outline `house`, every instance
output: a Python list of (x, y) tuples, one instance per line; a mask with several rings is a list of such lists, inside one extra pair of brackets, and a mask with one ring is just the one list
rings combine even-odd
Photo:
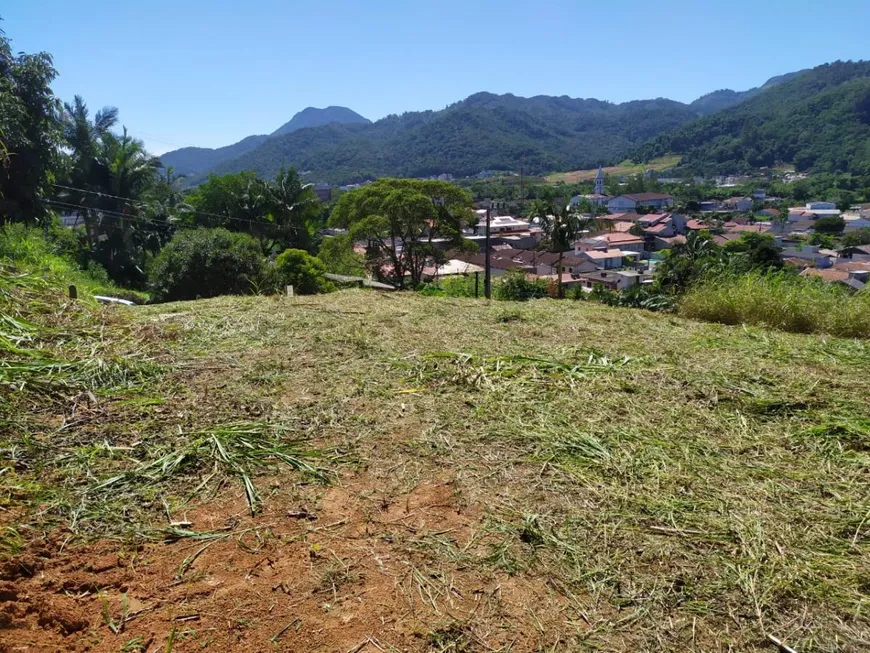
[(754, 200), (763, 201), (767, 200), (766, 189), (757, 189), (753, 192), (752, 196)]
[(831, 257), (820, 252), (818, 246), (805, 245), (799, 248), (788, 247), (783, 249), (781, 253), (781, 258), (785, 260), (790, 258), (794, 258), (810, 262), (815, 268), (824, 269), (832, 267)]
[(431, 280), (435, 278), (442, 278), (450, 276), (463, 276), (471, 274), (484, 272), (485, 268), (481, 266), (457, 259), (450, 259), (447, 263), (436, 268), (433, 266), (426, 266), (423, 270), (423, 278), (426, 280)]
[(605, 271), (599, 270), (599, 271), (577, 275), (584, 290), (589, 291), (593, 290), (595, 286), (599, 285), (609, 290), (616, 291), (621, 291), (631, 287), (639, 283), (641, 277), (640, 273), (632, 271)]
[(771, 231), (771, 225), (768, 223), (758, 223), (754, 224), (736, 224), (726, 228), (726, 233), (736, 233), (740, 234), (745, 233), (754, 233), (763, 234)]
[(332, 190), (329, 184), (323, 183), (317, 183), (314, 188), (314, 192), (317, 196), (322, 202), (329, 202), (332, 198)]
[(864, 290), (867, 283), (870, 278), (870, 271), (866, 270), (862, 270), (850, 271), (838, 269), (822, 269), (806, 268), (799, 275), (810, 278), (819, 278), (828, 283), (835, 283), (842, 284), (856, 291)]
[(725, 201), (723, 206), (727, 211), (747, 212), (752, 209), (753, 202), (752, 198), (746, 197), (734, 197)]
[(839, 217), (841, 213), (832, 202), (809, 202), (803, 207), (795, 207), (789, 208), (789, 214), (788, 219), (793, 222), (808, 219), (814, 220), (823, 217)]
[(757, 212), (759, 215), (763, 215), (770, 219), (778, 218), (781, 214), (780, 210), (773, 208), (765, 208)]
[(682, 235), (677, 235), (672, 237), (658, 236), (655, 237), (653, 245), (655, 251), (658, 251), (666, 249), (670, 249), (677, 245), (684, 244), (687, 242), (686, 237)]
[(673, 205), (673, 199), (671, 195), (656, 193), (639, 193), (622, 195), (612, 198), (607, 203), (607, 208), (610, 213), (630, 212), (636, 212), (637, 208), (658, 209), (667, 208)]
[(714, 212), (719, 210), (720, 206), (719, 202), (716, 200), (708, 200), (699, 202), (699, 207), (701, 212)]
[(870, 260), (870, 245), (861, 245), (859, 246), (855, 246), (844, 248), (840, 253), (841, 257), (861, 261), (866, 260)]
[(644, 251), (644, 239), (629, 233), (615, 232), (601, 233), (593, 237), (584, 239), (574, 244), (575, 255), (579, 255), (580, 250), (599, 250), (618, 249), (628, 252), (634, 252), (641, 255)]
[(844, 232), (851, 232), (863, 229), (870, 228), (870, 217), (850, 216), (848, 217), (844, 217), (845, 225)]
[(695, 231), (710, 230), (711, 226), (699, 220), (695, 219), (691, 219), (686, 222), (686, 227), (685, 227), (687, 231)]
[[(498, 216), (490, 218), (490, 234), (499, 233), (497, 234), (514, 233), (528, 231), (532, 225), (528, 222), (516, 219), (510, 216)], [(478, 223), (476, 230), (484, 234), (486, 226), (485, 218)]]
[[(581, 283), (581, 279), (577, 276), (566, 273), (562, 275), (562, 282), (563, 290), (569, 290)], [(536, 279), (545, 281), (554, 285), (558, 283), (558, 276), (554, 273), (552, 274), (543, 274), (535, 275)]]
[(622, 267), (623, 263), (623, 252), (619, 249), (608, 249), (603, 251), (599, 250), (592, 250), (575, 252), (578, 256), (589, 260), (599, 268), (604, 269), (614, 269)]

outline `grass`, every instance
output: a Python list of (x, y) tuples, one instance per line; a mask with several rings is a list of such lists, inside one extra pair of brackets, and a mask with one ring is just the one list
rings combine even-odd
[(679, 312), (686, 317), (732, 325), (742, 324), (759, 325), (800, 333), (820, 333), (843, 337), (870, 338), (870, 294), (863, 292), (852, 294), (845, 287), (783, 274), (749, 274), (735, 277), (725, 277), (712, 280), (689, 291), (680, 303)]
[[(289, 560), (292, 550), (310, 567), (312, 589), (330, 595), (330, 610), (318, 615), (318, 628), (343, 627), (342, 600), (358, 608), (401, 594), (407, 610), (384, 614), (384, 620), (431, 616), (416, 640), (403, 640), (380, 621), (365, 632), (388, 649), (454, 651), (512, 647), (518, 650), (769, 650), (769, 634), (799, 651), (859, 651), (870, 643), (870, 482), (870, 434), (865, 403), (870, 346), (862, 340), (788, 333), (759, 326), (728, 326), (583, 302), (540, 300), (510, 304), (412, 294), (384, 295), (354, 290), (309, 298), (238, 297), (139, 308), (122, 319), (91, 314), (88, 330), (114, 355), (144, 350), (161, 372), (98, 396), (99, 416), (73, 411), (70, 391), (59, 392), (55, 403), (28, 414), (7, 416), (16, 426), (3, 432), (0, 482), (9, 534), (7, 548), (20, 549), (31, 535), (60, 525), (82, 538), (134, 529), (191, 545), (180, 559), (186, 572), (232, 540), (216, 527), (166, 526), (166, 520), (202, 505), (224, 517), (226, 501), (257, 509), (262, 528), (290, 522), (298, 531), (273, 537), (268, 560)], [(336, 509), (342, 518), (309, 520), (287, 517), (286, 505), (298, 514), (318, 513), (324, 474), (349, 490)], [(269, 636), (292, 648), (310, 625), (304, 612), (297, 628), (294, 614), (267, 624)], [(450, 492), (423, 504), (414, 492), (449, 483)], [(51, 318), (52, 334), (70, 330), (71, 317)], [(67, 349), (54, 335), (44, 341), (51, 352)], [(387, 594), (376, 594), (379, 579), (386, 579)], [(14, 318), (38, 324), (38, 314)], [(271, 598), (257, 604), (265, 615)]]
[[(629, 161), (625, 161), (616, 166), (604, 167), (604, 171), (607, 175), (618, 176), (623, 175), (627, 176), (641, 174), (650, 169), (657, 171), (669, 169), (677, 165), (682, 157), (678, 155), (667, 155), (653, 160), (648, 163), (636, 163)], [(569, 172), (555, 173), (545, 178), (548, 183), (577, 183), (583, 181), (593, 180), (597, 174), (598, 168)]]

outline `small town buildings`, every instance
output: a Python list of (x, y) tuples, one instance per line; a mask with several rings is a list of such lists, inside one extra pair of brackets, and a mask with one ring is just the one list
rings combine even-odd
[(619, 249), (609, 249), (605, 250), (575, 251), (575, 255), (589, 260), (599, 268), (606, 270), (619, 268), (623, 266), (623, 252)]
[(650, 209), (654, 210), (668, 208), (673, 205), (673, 199), (671, 195), (656, 193), (638, 193), (617, 196), (608, 200), (607, 205), (609, 213), (632, 212), (636, 212), (638, 208)]
[(599, 285), (608, 290), (617, 291), (621, 291), (631, 287), (640, 282), (641, 274), (634, 271), (608, 271), (601, 270), (594, 272), (586, 273), (578, 275), (580, 283), (584, 290), (591, 291), (595, 286)]
[(610, 232), (606, 233), (601, 233), (593, 237), (584, 239), (575, 243), (575, 254), (585, 250), (598, 250), (619, 249), (625, 252), (634, 252), (640, 255), (644, 252), (644, 239), (629, 233), (621, 232)]
[(752, 198), (746, 197), (734, 197), (724, 201), (723, 208), (728, 211), (745, 212), (751, 211), (753, 203)]
[(821, 269), (832, 267), (832, 261), (830, 256), (820, 252), (819, 246), (804, 245), (798, 248), (788, 247), (783, 248), (780, 255), (783, 260), (794, 258), (806, 261), (815, 267)]

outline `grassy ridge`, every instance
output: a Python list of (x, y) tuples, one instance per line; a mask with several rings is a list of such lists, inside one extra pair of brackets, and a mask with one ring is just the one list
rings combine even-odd
[(690, 290), (681, 300), (679, 312), (685, 317), (731, 325), (743, 324), (758, 325), (800, 333), (821, 333), (844, 337), (870, 338), (870, 293), (863, 291), (853, 295), (846, 287), (784, 274), (747, 274), (713, 279)]

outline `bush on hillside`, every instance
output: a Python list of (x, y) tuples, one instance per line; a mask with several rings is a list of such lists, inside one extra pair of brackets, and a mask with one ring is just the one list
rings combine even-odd
[(523, 301), (534, 298), (548, 297), (548, 286), (546, 281), (539, 279), (531, 279), (522, 270), (509, 270), (500, 280), (494, 284), (494, 290), (493, 295), (495, 299), (506, 301)]
[(137, 303), (145, 303), (148, 298), (144, 293), (122, 289), (111, 282), (104, 268), (91, 261), (86, 261), (85, 269), (80, 268), (81, 256), (74, 232), (64, 233), (60, 227), (45, 230), (17, 223), (4, 226), (0, 231), (0, 257), (18, 269), (34, 273), (58, 285), (76, 285), (80, 297), (104, 295), (128, 299)]
[(279, 290), (287, 286), (293, 286), (294, 293), (303, 295), (330, 292), (335, 290), (334, 285), (325, 278), (326, 268), (323, 261), (303, 250), (297, 249), (287, 249), (275, 259), (275, 274)]
[(712, 279), (689, 290), (680, 303), (678, 312), (685, 317), (731, 325), (744, 324), (761, 325), (787, 331), (803, 333), (824, 333), (845, 337), (870, 337), (870, 294), (863, 292), (853, 294), (845, 286), (825, 284), (819, 280), (809, 279), (781, 272), (773, 274), (756, 273)]
[(150, 287), (153, 299), (157, 301), (173, 301), (212, 297), (220, 295), (250, 293), (262, 275), (265, 264), (258, 242), (247, 234), (231, 232), (222, 228), (182, 231), (175, 235), (153, 261), (149, 269)]

